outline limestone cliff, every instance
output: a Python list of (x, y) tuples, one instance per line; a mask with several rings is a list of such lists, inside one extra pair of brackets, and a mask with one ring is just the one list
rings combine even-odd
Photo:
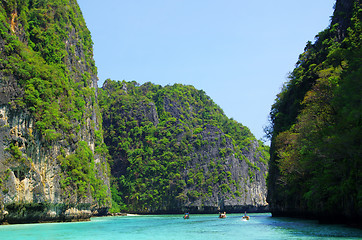
[(268, 155), (266, 148), (261, 142), (257, 141), (247, 128), (234, 120), (227, 118), (220, 108), (201, 90), (196, 90), (193, 86), (176, 85), (163, 87), (149, 83), (140, 86), (135, 82), (118, 82), (107, 80), (100, 91), (99, 96), (103, 114), (103, 127), (105, 131), (105, 142), (112, 156), (112, 165), (111, 170), (114, 181), (112, 185), (112, 192), (115, 205), (119, 205), (119, 210), (149, 213), (176, 213), (187, 211), (206, 213), (214, 213), (218, 211), (238, 212), (246, 210), (253, 211), (263, 211), (267, 208), (266, 195), (266, 183)]
[(101, 118), (97, 105), (97, 73), (93, 58), (91, 38), (76, 0), (24, 1), (0, 1), (0, 208), (0, 222), (28, 222), (70, 220), (88, 218), (93, 213), (103, 211), (110, 207), (109, 171), (105, 156), (102, 133)]
[(317, 35), (314, 43), (308, 42), (304, 52), (300, 55), (295, 69), (291, 72), (289, 81), (278, 95), (271, 111), (271, 155), (268, 185), (268, 200), (273, 216), (286, 216), (315, 218), (324, 221), (358, 224), (362, 223), (362, 204), (361, 200), (362, 192), (362, 177), (360, 169), (362, 162), (361, 134), (362, 129), (361, 120), (362, 70), (361, 59), (362, 53), (361, 42), (362, 30), (361, 26), (362, 12), (362, 4), (360, 0), (337, 0), (332, 18), (331, 25)]

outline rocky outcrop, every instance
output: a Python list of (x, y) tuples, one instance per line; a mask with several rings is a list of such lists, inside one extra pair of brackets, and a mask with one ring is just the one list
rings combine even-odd
[(353, 10), (355, 2), (356, 1), (348, 0), (338, 0), (335, 5), (335, 9), (334, 13), (332, 17), (331, 26), (338, 24), (337, 29), (337, 33), (336, 35), (339, 42), (342, 42), (343, 40), (347, 35), (347, 29), (350, 27), (351, 23), (350, 19), (352, 18), (353, 14)]
[(119, 189), (114, 200), (119, 202), (124, 207), (123, 211), (139, 213), (180, 213), (186, 211), (202, 213), (214, 213), (220, 211), (237, 212), (246, 211), (266, 211), (268, 205), (266, 201), (266, 183), (268, 155), (262, 143), (256, 140), (247, 128), (233, 120), (226, 117), (222, 112), (203, 91), (199, 91), (191, 86), (176, 85), (163, 87), (149, 83), (140, 86), (136, 83), (118, 82), (107, 80), (100, 91), (103, 114), (103, 127), (105, 131), (105, 141), (112, 156), (112, 162), (111, 171), (114, 178), (113, 189)]
[[(187, 183), (190, 178), (190, 173), (196, 170), (201, 170), (205, 176), (206, 181), (214, 178), (216, 166), (219, 163), (221, 167), (221, 176), (216, 176), (223, 178), (221, 181), (210, 181), (206, 185), (199, 187), (189, 183), (182, 192), (186, 195), (190, 192), (194, 191), (204, 196), (195, 198), (189, 197), (181, 204), (185, 212), (188, 208), (194, 212), (207, 213), (214, 213), (219, 211), (236, 212), (262, 212), (267, 210), (268, 203), (266, 201), (266, 187), (265, 178), (267, 174), (267, 165), (259, 160), (262, 156), (257, 149), (259, 144), (256, 140), (252, 141), (248, 149), (244, 149), (242, 156), (239, 158), (234, 155), (236, 151), (232, 143), (232, 139), (228, 137), (217, 127), (208, 125), (200, 134), (207, 143), (190, 155), (190, 159), (183, 174)], [(222, 144), (222, 139), (225, 139), (225, 144)], [(227, 149), (223, 152), (221, 149)]]
[(271, 142), (267, 200), (273, 216), (280, 216), (312, 218), (327, 222), (351, 223), (359, 226), (362, 218), (362, 211), (360, 199), (362, 193), (360, 171), (354, 169), (361, 164), (361, 135), (356, 133), (361, 132), (360, 115), (353, 114), (360, 111), (361, 67), (360, 61), (361, 51), (361, 0), (337, 0), (330, 26), (318, 34), (314, 43), (309, 42), (289, 77), (290, 81), (284, 85), (282, 92), (278, 94), (275, 102), (272, 107), (270, 116), (271, 122)]
[[(56, 1), (49, 1), (45, 4), (39, 3), (13, 1), (0, 3), (1, 27), (0, 42), (0, 193), (0, 222), (17, 223), (51, 221), (70, 221), (89, 218), (94, 211), (101, 212), (110, 207), (109, 170), (104, 151), (97, 150), (103, 143), (97, 100), (97, 77), (93, 58), (90, 36), (76, 1), (69, 1), (59, 6)], [(41, 9), (48, 17), (37, 17)], [(86, 165), (79, 168), (79, 162)]]
[[(195, 212), (238, 211), (264, 211), (267, 205), (265, 183), (267, 163), (264, 146), (254, 138), (247, 128), (227, 118), (205, 93), (190, 86), (177, 85), (163, 88), (149, 83), (139, 86), (136, 82), (128, 83), (124, 82), (114, 88), (112, 81), (106, 81), (102, 91), (97, 90), (97, 74), (92, 51), (92, 41), (76, 0), (64, 1), (44, 1), (1, 1), (0, 6), (0, 223), (17, 223), (84, 220), (93, 215), (105, 215), (111, 206), (110, 171), (107, 160), (109, 148), (112, 155), (112, 174), (116, 180), (112, 187), (114, 201), (122, 210), (146, 213), (179, 212), (190, 210)], [(100, 99), (103, 111), (106, 148), (103, 140), (102, 119), (98, 105)]]

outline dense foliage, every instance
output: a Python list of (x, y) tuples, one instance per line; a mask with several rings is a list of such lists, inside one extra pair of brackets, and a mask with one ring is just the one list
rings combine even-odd
[[(225, 170), (225, 158), (233, 153), (241, 161), (248, 162), (250, 176), (245, 181), (254, 181), (256, 171), (260, 170), (258, 164), (266, 164), (268, 160), (268, 148), (261, 143), (257, 153), (260, 158), (257, 164), (251, 162), (243, 155), (255, 140), (249, 129), (234, 120), (227, 118), (221, 109), (201, 90), (197, 90), (193, 87), (178, 84), (163, 87), (149, 83), (140, 86), (135, 82), (118, 82), (107, 80), (99, 93), (99, 102), (102, 108), (103, 116), (103, 126), (105, 130), (105, 141), (112, 156), (112, 173), (113, 178), (112, 191), (114, 205), (119, 207), (116, 211), (120, 209), (149, 212), (175, 209), (183, 202), (210, 197), (217, 186), (224, 194), (229, 193), (231, 197), (240, 195), (244, 192), (239, 183), (232, 179), (231, 172)], [(210, 157), (215, 150), (217, 157)], [(234, 186), (235, 191), (231, 192), (230, 185)]]
[(302, 215), (315, 216), (336, 216), (341, 215), (353, 218), (362, 217), (362, 175), (361, 171), (362, 161), (362, 144), (361, 140), (362, 132), (362, 86), (361, 82), (362, 76), (361, 24), (362, 10), (360, 0), (353, 1), (337, 1), (334, 15), (330, 27), (318, 34), (315, 43), (308, 42), (304, 52), (299, 58), (296, 67), (290, 75), (290, 80), (285, 85), (272, 107), (271, 114), (271, 120), (272, 124), (269, 132), (272, 138), (269, 195), (269, 202), (275, 211), (283, 211), (298, 212)]
[[(58, 159), (62, 167), (62, 184), (66, 195), (76, 194), (79, 201), (84, 197), (84, 193), (91, 191), (101, 204), (106, 202), (106, 192), (95, 177), (94, 167), (93, 156), (89, 147), (82, 139), (82, 129), (89, 129), (91, 135), (95, 136), (95, 121), (87, 123), (87, 119), (94, 119), (96, 114), (100, 117), (95, 101), (96, 86), (91, 76), (96, 76), (96, 69), (93, 58), (91, 36), (86, 26), (77, 2), (73, 0), (9, 0), (0, 2), (0, 47), (2, 47), (0, 55), (0, 68), (1, 84), (13, 88), (9, 90), (10, 98), (6, 103), (13, 113), (24, 112), (34, 118), (35, 125), (28, 135), (28, 141), (31, 142), (40, 139), (45, 147), (50, 147), (56, 143), (62, 142), (62, 153)], [(89, 168), (83, 168), (85, 163), (93, 165)], [(102, 145), (104, 141), (98, 141), (97, 149)], [(98, 166), (99, 170), (105, 166)], [(14, 145), (18, 144), (15, 140)]]

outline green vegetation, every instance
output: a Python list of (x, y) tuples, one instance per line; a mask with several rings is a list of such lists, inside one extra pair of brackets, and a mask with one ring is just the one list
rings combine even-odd
[[(14, 126), (5, 126), (10, 136), (5, 142), (8, 159), (4, 159), (0, 175), (1, 198), (11, 190), (3, 188), (12, 172), (20, 181), (30, 176), (32, 170), (38, 174), (47, 174), (36, 169), (43, 160), (52, 163), (56, 174), (59, 169), (54, 166), (60, 165), (61, 202), (66, 206), (109, 207), (111, 201), (109, 191), (113, 195), (111, 213), (124, 210), (141, 212), (164, 211), (177, 207), (190, 200), (197, 200), (221, 194), (229, 198), (241, 197), (244, 193), (239, 183), (245, 183), (233, 175), (232, 166), (228, 166), (230, 159), (245, 165), (245, 170), (249, 175), (245, 181), (249, 183), (255, 180), (257, 172), (268, 164), (267, 147), (255, 139), (250, 130), (234, 120), (227, 118), (221, 109), (201, 90), (178, 84), (163, 87), (149, 83), (140, 86), (135, 82), (116, 82), (107, 80), (104, 88), (97, 93), (95, 80), (97, 72), (93, 58), (91, 37), (76, 0), (8, 0), (0, 2), (0, 84), (5, 86), (6, 95), (0, 104), (7, 106), (10, 111), (9, 115), (26, 119), (26, 130), (17, 131)], [(11, 203), (8, 208), (20, 212), (48, 209), (49, 205), (41, 203)], [(107, 183), (109, 172), (107, 159), (112, 166), (113, 179), (109, 190)], [(253, 150), (255, 161), (248, 160), (249, 149)]]
[(11, 158), (8, 160), (13, 161), (20, 163), (24, 163), (28, 160), (27, 159), (23, 157), (22, 153), (18, 146), (17, 146), (12, 143), (11, 143), (9, 147), (9, 148), (4, 149), (9, 152), (11, 157)]
[(362, 174), (360, 170), (362, 164), (361, 139), (362, 87), (361, 83), (362, 75), (361, 22), (362, 10), (360, 1), (353, 1), (352, 9), (342, 9), (343, 5), (337, 0), (335, 13), (333, 17), (331, 26), (317, 35), (315, 43), (308, 42), (304, 52), (300, 56), (296, 67), (290, 75), (290, 81), (286, 83), (282, 91), (278, 96), (271, 110), (271, 127), (269, 131), (272, 137), (271, 162), (269, 186), (271, 205), (277, 207), (280, 198), (287, 204), (292, 202), (300, 211), (327, 216), (343, 215), (354, 218), (359, 215), (361, 219), (362, 199)]
[[(62, 186), (66, 187), (65, 191), (83, 197), (90, 191), (100, 204), (108, 202), (106, 186), (100, 183), (95, 169), (94, 156), (90, 154), (89, 146), (80, 140), (80, 130), (87, 128), (91, 135), (98, 134), (97, 139), (103, 139), (102, 130), (94, 134), (95, 122), (87, 125), (86, 120), (93, 118), (94, 108), (99, 122), (101, 117), (95, 102), (95, 91), (93, 79), (97, 71), (93, 59), (91, 35), (86, 26), (77, 2), (73, 0), (41, 0), (37, 1), (25, 0), (7, 0), (0, 3), (0, 63), (1, 82), (13, 87), (8, 105), (13, 112), (23, 112), (31, 116), (35, 121), (34, 131), (30, 135), (28, 141), (32, 141), (39, 136), (44, 147), (50, 148), (60, 140), (64, 146), (74, 146), (68, 150), (71, 154), (67, 156), (63, 155), (59, 156), (62, 167)], [(104, 157), (107, 153), (104, 148), (103, 140), (98, 140), (95, 147), (96, 153)], [(23, 158), (22, 153), (17, 151), (15, 141), (10, 147), (11, 154), (17, 158)]]
[[(118, 82), (107, 80), (98, 95), (103, 114), (103, 127), (105, 131), (105, 142), (112, 157), (112, 194), (116, 209), (140, 212), (151, 212), (171, 209), (189, 200), (193, 201), (202, 197), (212, 196), (213, 192), (231, 193), (230, 187), (236, 184), (231, 176), (231, 172), (225, 170), (225, 159), (234, 153), (243, 161), (243, 152), (247, 150), (255, 140), (249, 129), (234, 120), (227, 118), (219, 107), (201, 90), (197, 90), (193, 87), (178, 84), (163, 87), (149, 83), (140, 86), (135, 82)], [(267, 147), (260, 147), (259, 154), (266, 159), (259, 163), (263, 164), (268, 161)], [(256, 168), (251, 167), (250, 172), (253, 178)], [(212, 150), (217, 152), (210, 158)]]
[[(95, 89), (90, 89), (91, 82), (89, 72), (85, 72), (82, 79), (75, 78), (80, 76), (75, 64), (69, 64), (68, 60), (78, 54), (74, 51), (67, 50), (66, 42), (79, 37), (83, 41), (77, 41), (85, 55), (83, 60), (90, 66), (89, 71), (93, 74), (97, 74), (92, 57), (92, 43), (90, 39), (90, 34), (86, 27), (77, 5), (74, 1), (53, 0), (51, 1), (38, 1), (34, 3), (30, 1), (24, 1), (20, 4), (15, 1), (4, 2), (0, 14), (0, 37), (4, 40), (5, 50), (1, 55), (1, 70), (5, 77), (16, 77), (23, 90), (24, 94), (11, 102), (12, 107), (21, 109), (25, 108), (31, 112), (36, 119), (37, 129), (41, 131), (46, 140), (53, 141), (59, 138), (57, 131), (67, 132), (75, 128), (87, 115), (85, 106), (95, 94)], [(22, 34), (22, 30), (26, 40), (22, 40), (15, 34)], [(9, 18), (15, 18), (13, 26), (8, 24)], [(77, 34), (73, 35), (74, 30)]]
[(86, 142), (80, 140), (74, 154), (64, 156), (59, 156), (60, 163), (63, 171), (61, 183), (62, 187), (69, 196), (76, 194), (78, 201), (76, 202), (81, 202), (81, 199), (87, 197), (88, 189), (91, 189), (92, 196), (97, 197), (100, 205), (106, 204), (106, 194), (107, 190), (103, 184), (101, 179), (96, 178), (94, 158), (93, 154)]

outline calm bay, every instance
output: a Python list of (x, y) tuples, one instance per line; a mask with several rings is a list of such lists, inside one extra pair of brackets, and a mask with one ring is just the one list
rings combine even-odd
[(30, 224), (18, 225), (8, 225), (0, 226), (0, 239), (25, 239), (29, 240), (34, 239), (41, 240), (73, 239), (149, 239), (166, 240), (177, 239), (205, 239), (209, 240), (218, 239), (297, 239), (305, 240), (314, 239), (362, 239), (362, 230), (347, 227), (340, 225), (333, 225), (319, 224), (315, 221), (294, 219), (290, 218), (272, 218), (270, 214), (250, 214), (251, 219), (248, 221), (242, 220), (241, 214), (229, 214), (226, 219), (219, 219), (217, 215), (206, 214), (202, 215), (191, 215), (190, 219), (183, 219), (183, 215), (160, 215), (92, 218), (90, 222), (62, 223)]

